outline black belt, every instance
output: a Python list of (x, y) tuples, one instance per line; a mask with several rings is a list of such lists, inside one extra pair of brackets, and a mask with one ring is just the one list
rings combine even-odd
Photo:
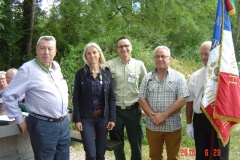
[(116, 106), (119, 107), (122, 109), (127, 109), (128, 110), (139, 106), (137, 101), (136, 103), (135, 103), (130, 106)]
[(60, 122), (64, 120), (66, 116), (58, 118), (52, 118), (40, 115), (36, 114), (32, 112), (31, 113), (30, 111), (29, 116), (31, 116), (35, 118), (49, 122)]

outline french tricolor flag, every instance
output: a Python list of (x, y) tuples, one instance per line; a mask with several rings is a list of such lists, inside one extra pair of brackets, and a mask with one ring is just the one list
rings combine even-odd
[(234, 14), (235, 12), (234, 7), (230, 0), (218, 0), (218, 4), (216, 16), (213, 36), (211, 49), (208, 61), (206, 77), (206, 81), (204, 87), (204, 92), (202, 100), (201, 107), (203, 111), (206, 115), (214, 128), (217, 132), (224, 146), (228, 143), (229, 138), (231, 129), (238, 123), (240, 122), (240, 82), (237, 64), (234, 48), (231, 29), (230, 20), (228, 14)]

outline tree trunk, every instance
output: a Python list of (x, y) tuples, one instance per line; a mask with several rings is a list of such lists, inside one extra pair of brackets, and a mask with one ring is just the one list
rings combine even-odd
[(32, 52), (32, 39), (33, 35), (34, 21), (36, 5), (36, 0), (24, 0), (23, 5), (23, 11), (24, 23), (23, 27), (24, 35), (22, 39), (22, 53), (23, 55), (27, 54), (31, 54)]

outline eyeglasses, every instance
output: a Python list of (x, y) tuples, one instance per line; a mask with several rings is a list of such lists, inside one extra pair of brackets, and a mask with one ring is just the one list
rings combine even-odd
[(117, 47), (120, 48), (118, 49), (129, 48), (130, 45), (121, 45)]
[(156, 59), (160, 59), (159, 58), (163, 59), (167, 59), (166, 58), (171, 56), (162, 55), (160, 56), (158, 55), (153, 57)]
[(2, 81), (7, 78), (0, 78), (0, 81)]
[(8, 77), (7, 75), (6, 79), (12, 79), (14, 77)]

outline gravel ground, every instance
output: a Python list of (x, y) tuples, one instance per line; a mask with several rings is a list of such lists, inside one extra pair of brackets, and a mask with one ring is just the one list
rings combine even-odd
[[(73, 149), (75, 148), (71, 146), (70, 149), (70, 160), (84, 160), (85, 158), (85, 152), (83, 150), (79, 150)], [(105, 156), (105, 160), (114, 160), (114, 158), (113, 157)]]
[(84, 160), (85, 159), (85, 155), (84, 151), (75, 150), (71, 145), (70, 150), (70, 160)]

